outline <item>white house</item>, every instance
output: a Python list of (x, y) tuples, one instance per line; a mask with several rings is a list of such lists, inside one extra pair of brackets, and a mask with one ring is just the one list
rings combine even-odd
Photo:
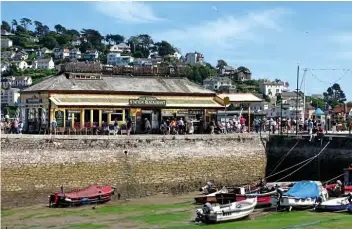
[(44, 57), (53, 53), (52, 50), (47, 49), (47, 48), (44, 47), (38, 50), (37, 51), (36, 53), (37, 59), (44, 58)]
[(11, 87), (16, 88), (21, 88), (26, 87), (32, 85), (32, 78), (27, 76), (9, 76), (11, 77), (6, 77), (1, 79), (1, 85), (3, 88), (7, 88)]
[(88, 50), (83, 54), (83, 58), (86, 60), (97, 60), (99, 57), (99, 52), (96, 50)]
[(129, 45), (125, 43), (121, 43), (116, 45), (111, 46), (109, 51), (112, 52), (124, 53), (128, 53), (131, 52), (131, 49)]
[(219, 90), (219, 89), (222, 85), (223, 87), (227, 86), (231, 87), (232, 85), (232, 80), (230, 78), (226, 77), (212, 77), (214, 78), (209, 78), (204, 80), (203, 82), (203, 86), (208, 89), (213, 90)]
[(13, 59), (18, 60), (18, 61), (21, 60), (27, 60), (29, 55), (28, 54), (28, 53), (22, 50), (22, 51), (17, 52), (14, 57)]
[(10, 63), (5, 62), (1, 62), (1, 73), (5, 72), (9, 70), (11, 65), (10, 64)]
[(81, 51), (77, 48), (73, 48), (75, 49), (71, 49), (69, 53), (69, 57), (72, 59), (81, 59), (82, 57)]
[(1, 92), (1, 103), (4, 104), (10, 105), (12, 106), (19, 102), (20, 96), (20, 89), (16, 88), (10, 88), (8, 89), (2, 89)]
[(10, 63), (14, 65), (18, 68), (17, 69), (23, 70), (28, 68), (28, 63), (25, 61), (23, 60), (19, 60), (21, 61), (14, 61)]
[(114, 52), (107, 54), (107, 63), (108, 65), (119, 66), (126, 66), (130, 64), (131, 63), (133, 63), (134, 59), (133, 57), (127, 56), (121, 56), (120, 53)]
[(32, 64), (32, 68), (35, 69), (54, 69), (55, 67), (55, 66), (54, 62), (52, 58), (48, 59), (42, 59), (34, 60)]
[(151, 59), (145, 58), (135, 58), (133, 61), (134, 66), (153, 66), (153, 63)]
[(14, 58), (16, 53), (12, 51), (3, 51), (5, 52), (1, 52), (1, 58), (4, 59), (13, 59)]
[(80, 39), (76, 39), (74, 40), (70, 43), (74, 46), (80, 46), (81, 44), (81, 40)]
[(260, 92), (267, 96), (272, 97), (270, 98), (276, 97), (277, 94), (281, 94), (283, 92), (288, 91), (288, 83), (286, 82), (271, 82), (267, 81), (266, 82), (262, 82), (259, 86)]
[(187, 53), (185, 57), (185, 62), (188, 64), (193, 65), (200, 64), (204, 64), (204, 55), (201, 53), (196, 52), (192, 53)]
[(66, 49), (58, 48), (54, 48), (53, 50), (54, 58), (57, 59), (65, 59), (65, 58), (70, 56), (70, 50), (65, 48)]
[(7, 38), (2, 38), (1, 41), (1, 47), (4, 48), (8, 48), (13, 46), (13, 41)]

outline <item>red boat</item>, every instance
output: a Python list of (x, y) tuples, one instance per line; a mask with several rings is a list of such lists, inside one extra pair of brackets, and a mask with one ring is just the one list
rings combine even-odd
[(82, 189), (72, 192), (68, 193), (64, 193), (62, 186), (61, 188), (61, 192), (57, 192), (54, 194), (49, 196), (49, 207), (68, 207), (81, 205), (88, 204), (97, 204), (106, 202), (111, 200), (113, 195), (116, 188), (109, 186), (91, 185), (86, 188)]
[(217, 203), (222, 204), (233, 203), (231, 202), (241, 201), (250, 198), (257, 198), (257, 203), (256, 207), (260, 207), (269, 206), (271, 205), (271, 197), (277, 193), (276, 190), (268, 192), (259, 194), (243, 194), (225, 193), (217, 194), (216, 197)]
[[(347, 194), (352, 193), (352, 163), (349, 168), (345, 169), (344, 170), (344, 194)], [(329, 192), (329, 193), (335, 188), (336, 184), (329, 184), (331, 185), (327, 185), (326, 188)]]

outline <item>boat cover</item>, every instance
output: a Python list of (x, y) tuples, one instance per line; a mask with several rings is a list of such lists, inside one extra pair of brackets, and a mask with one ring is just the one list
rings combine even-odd
[(92, 185), (84, 189), (69, 193), (65, 193), (65, 197), (67, 197), (71, 199), (90, 198), (101, 195), (104, 195), (112, 193), (114, 190), (113, 188), (109, 186)]
[(298, 198), (315, 198), (319, 196), (319, 187), (315, 182), (311, 181), (300, 181), (302, 182), (298, 182), (290, 189), (284, 194), (287, 196)]

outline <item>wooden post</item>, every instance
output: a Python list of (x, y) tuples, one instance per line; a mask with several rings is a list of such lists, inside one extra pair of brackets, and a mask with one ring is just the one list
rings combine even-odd
[(80, 127), (83, 128), (84, 128), (84, 122), (85, 114), (85, 110), (83, 109), (81, 109), (80, 118)]
[(93, 117), (93, 109), (91, 109), (90, 112), (90, 127), (94, 126), (93, 125), (93, 120), (94, 122)]
[(99, 127), (102, 127), (102, 111), (103, 110), (99, 109)]
[(250, 134), (251, 130), (250, 132), (251, 124), (250, 111), (250, 105), (249, 103), (248, 110), (248, 131)]
[(71, 121), (72, 119), (71, 124), (71, 128), (74, 128), (74, 124), (75, 120), (74, 122), (75, 118), (75, 114), (73, 111), (71, 114)]
[(112, 122), (111, 117), (111, 113), (108, 113), (107, 116), (107, 123), (110, 124), (111, 124), (111, 120)]

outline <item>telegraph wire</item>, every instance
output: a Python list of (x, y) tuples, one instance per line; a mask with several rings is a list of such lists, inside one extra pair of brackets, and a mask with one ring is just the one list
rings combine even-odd
[(323, 80), (319, 79), (313, 72), (315, 70), (330, 71), (333, 69), (307, 69), (310, 70), (311, 75), (318, 81), (321, 83), (331, 85), (338, 82), (343, 79), (346, 75), (349, 75), (346, 73), (350, 72), (351, 74), (351, 69), (334, 69), (335, 71), (339, 70), (337, 71), (343, 71), (343, 73), (339, 78), (335, 80), (330, 82)]

